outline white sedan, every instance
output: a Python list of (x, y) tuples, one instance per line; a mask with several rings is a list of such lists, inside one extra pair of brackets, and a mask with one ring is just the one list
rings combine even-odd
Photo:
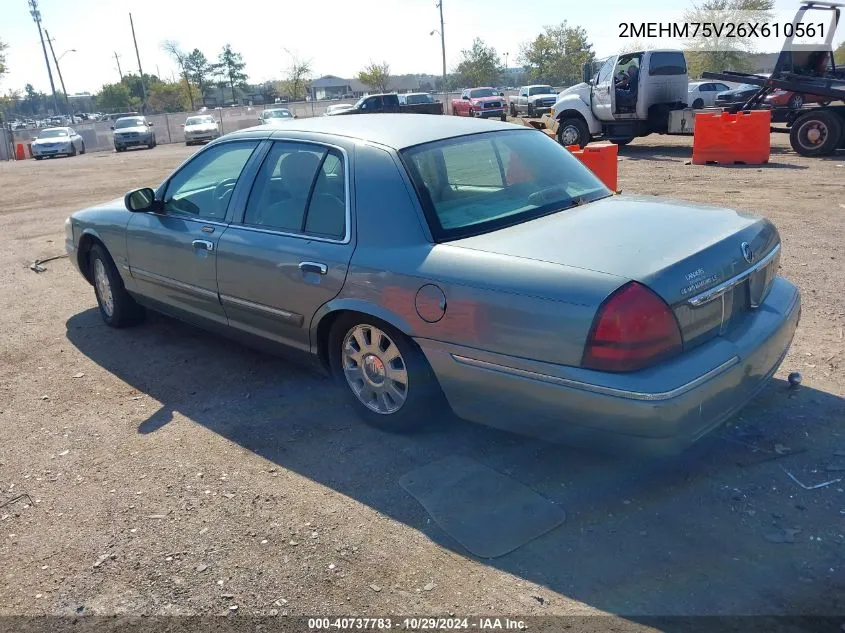
[(696, 108), (710, 107), (714, 106), (716, 97), (719, 93), (731, 90), (729, 86), (723, 83), (717, 82), (693, 82), (688, 84), (688, 98), (687, 102), (691, 107)]
[(81, 136), (73, 129), (69, 127), (54, 127), (41, 130), (38, 137), (31, 143), (31, 151), (34, 158), (40, 160), (45, 157), (58, 155), (73, 156), (85, 153), (85, 145)]
[(324, 116), (332, 116), (344, 111), (349, 110), (354, 108), (354, 104), (335, 104), (333, 105), (329, 105), (326, 109)]
[(217, 120), (211, 115), (199, 115), (188, 117), (183, 127), (184, 127), (185, 142), (188, 146), (205, 141), (210, 141), (220, 137), (221, 135)]

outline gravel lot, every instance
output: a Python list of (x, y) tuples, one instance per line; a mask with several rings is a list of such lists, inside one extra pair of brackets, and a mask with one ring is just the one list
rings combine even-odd
[[(620, 182), (625, 191), (723, 204), (760, 213), (774, 220), (784, 238), (783, 273), (800, 286), (805, 302), (795, 344), (776, 380), (731, 424), (674, 461), (633, 461), (596, 456), (447, 419), (412, 437), (386, 435), (365, 427), (340, 402), (327, 381), (285, 362), (159, 316), (138, 328), (115, 332), (101, 323), (92, 290), (65, 260), (50, 261), (40, 275), (27, 268), (33, 260), (63, 253), (63, 221), (73, 210), (119, 196), (132, 187), (157, 184), (194, 149), (176, 145), (118, 154), (104, 152), (67, 159), (0, 164), (0, 503), (27, 492), (29, 496), (0, 507), (0, 614), (226, 614), (236, 604), (239, 614), (623, 614), (845, 614), (845, 481), (809, 491), (797, 486), (784, 469), (809, 486), (845, 476), (845, 302), (844, 155), (827, 160), (799, 158), (776, 134), (771, 164), (763, 167), (690, 166), (691, 140), (673, 137), (639, 139), (621, 151)], [(411, 469), (452, 454), (468, 456), (532, 488), (560, 505), (568, 514), (564, 525), (502, 558), (479, 561), (448, 537), (396, 482)], [(791, 391), (784, 379), (789, 370), (803, 373), (804, 385)]]

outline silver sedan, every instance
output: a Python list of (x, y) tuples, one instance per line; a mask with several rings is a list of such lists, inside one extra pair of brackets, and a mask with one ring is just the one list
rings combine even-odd
[(67, 156), (72, 156), (85, 153), (84, 139), (71, 127), (54, 127), (41, 130), (38, 136), (31, 144), (31, 151), (34, 158), (40, 160), (46, 157), (62, 155)]
[(263, 126), (221, 137), (193, 156), (157, 189), (142, 188), (110, 203), (74, 213), (66, 222), (67, 251), (93, 289), (104, 321), (115, 328), (139, 323), (148, 307), (290, 354), (335, 377), (361, 418), (383, 429), (406, 430), (424, 425), (447, 408), (469, 420), (558, 441), (590, 441), (649, 451), (678, 450), (719, 426), (761, 391), (788, 351), (800, 316), (800, 292), (777, 274), (782, 242), (772, 223), (741, 211), (614, 194), (562, 146), (535, 130), (500, 122), (409, 114), (378, 114), (366, 117), (315, 117), (278, 128)]

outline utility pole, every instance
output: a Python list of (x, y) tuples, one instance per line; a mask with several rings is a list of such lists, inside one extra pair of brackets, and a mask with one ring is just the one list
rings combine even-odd
[(54, 107), (57, 115), (59, 112), (58, 101), (57, 97), (51, 69), (41, 26), (41, 15), (38, 6), (37, 0), (28, 0), (31, 16), (37, 25), (46, 64), (53, 97)]
[(142, 105), (142, 113), (146, 110), (147, 97), (144, 82), (144, 75), (142, 70), (140, 57), (137, 44), (134, 27), (134, 24), (131, 12), (129, 15), (131, 28), (138, 66), (142, 91), (143, 104)]
[(121, 84), (123, 81), (123, 76), (119, 61), (119, 56), (115, 50), (114, 55), (114, 57), (116, 61), (117, 67), (119, 73)]
[(444, 90), (445, 90), (447, 75), (446, 63), (445, 42), (444, 28), (443, 9), (443, 0), (440, 0), (437, 5), (440, 13), (440, 29), (442, 53), (442, 71)]
[(56, 57), (52, 42), (54, 41), (49, 37), (49, 33), (45, 28), (46, 39), (49, 44), (51, 53), (55, 64), (65, 98), (67, 114), (72, 115), (68, 94), (66, 89), (60, 69), (59, 63)]

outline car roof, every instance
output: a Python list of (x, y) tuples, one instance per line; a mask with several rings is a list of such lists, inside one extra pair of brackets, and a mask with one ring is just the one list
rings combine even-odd
[(70, 128), (66, 126), (55, 126), (51, 127), (47, 127), (42, 129), (41, 131), (62, 130), (66, 131), (66, 132), (70, 130)]
[(129, 115), (120, 117), (115, 120), (119, 121), (127, 119), (143, 119), (147, 118), (143, 115), (139, 114), (135, 115)]
[(534, 84), (530, 85), (522, 86), (525, 88), (544, 87), (552, 87), (551, 84)]
[[(404, 113), (386, 113), (355, 116), (325, 117), (313, 117), (292, 120), (282, 128), (275, 129), (272, 136), (276, 137), (292, 132), (323, 134), (327, 136), (344, 137), (379, 144), (398, 150), (430, 142), (456, 137), (486, 132), (509, 130), (521, 130), (537, 132), (530, 128), (520, 125), (491, 120), (480, 120), (473, 118)], [(228, 134), (227, 138), (247, 137), (254, 136), (249, 132), (268, 127), (259, 126)]]

